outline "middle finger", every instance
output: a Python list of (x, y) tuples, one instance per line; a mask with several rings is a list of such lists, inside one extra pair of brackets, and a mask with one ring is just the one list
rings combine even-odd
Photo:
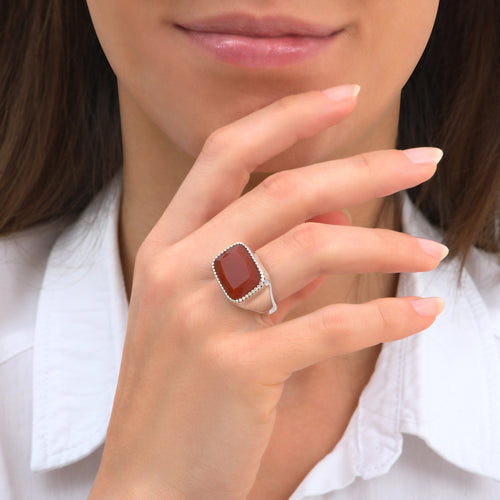
[(372, 152), (346, 159), (327, 162), (273, 174), (257, 187), (233, 203), (192, 234), (198, 247), (203, 249), (199, 254), (199, 264), (206, 270), (205, 275), (209, 277), (210, 265), (205, 262), (207, 254), (214, 256), (236, 241), (243, 241), (252, 249), (257, 249), (314, 216), (352, 206), (420, 184), (432, 176), (442, 155), (441, 149), (433, 148), (417, 148), (406, 152), (395, 150)]
[(281, 237), (274, 240), (258, 250), (258, 257), (271, 275), (274, 297), (278, 302), (297, 292), (321, 276), (339, 273), (359, 273), (376, 272), (391, 273), (428, 271), (434, 269), (448, 253), (447, 247), (436, 242), (385, 229), (373, 229), (351, 226), (334, 226), (326, 224), (308, 222), (297, 226)]

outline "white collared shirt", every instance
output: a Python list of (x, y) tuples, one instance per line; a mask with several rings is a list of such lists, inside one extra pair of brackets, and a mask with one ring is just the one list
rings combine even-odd
[[(117, 221), (120, 187), (117, 181), (102, 195), (97, 198), (76, 222), (64, 229), (53, 223), (0, 240), (0, 500), (70, 500), (87, 498), (99, 465), (117, 381), (125, 332), (128, 307), (122, 277), (117, 239)], [(448, 306), (430, 329), (403, 340), (384, 344), (375, 369), (344, 434), (332, 451), (315, 465), (293, 494), (290, 500), (319, 500), (466, 499), (499, 500), (500, 492), (500, 268), (494, 258), (473, 249), (463, 274), (461, 287), (457, 287), (458, 262), (445, 260), (434, 272), (401, 275), (399, 295), (441, 296)], [(439, 240), (439, 236), (404, 196), (403, 227), (407, 233)]]

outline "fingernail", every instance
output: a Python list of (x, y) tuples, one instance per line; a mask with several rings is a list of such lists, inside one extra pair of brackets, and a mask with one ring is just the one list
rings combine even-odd
[(421, 238), (417, 238), (417, 242), (418, 241), (423, 251), (427, 254), (431, 256), (440, 260), (440, 261), (444, 259), (448, 254), (450, 250), (444, 245), (434, 241), (426, 239)]
[(435, 164), (439, 163), (443, 156), (443, 152), (440, 148), (426, 147), (407, 149), (403, 151), (406, 155), (413, 163), (418, 164), (432, 163)]
[(340, 101), (352, 99), (358, 95), (360, 90), (360, 85), (343, 85), (341, 86), (337, 86), (333, 87), (323, 90), (323, 92), (326, 96), (335, 101)]
[(423, 317), (430, 317), (439, 315), (443, 310), (445, 305), (444, 301), (440, 298), (436, 297), (430, 298), (424, 298), (412, 301), (412, 304), (417, 314)]

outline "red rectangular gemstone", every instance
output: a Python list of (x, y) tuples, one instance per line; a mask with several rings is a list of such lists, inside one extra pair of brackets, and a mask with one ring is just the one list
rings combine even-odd
[(214, 270), (223, 288), (231, 299), (236, 300), (241, 298), (257, 287), (261, 280), (260, 272), (251, 255), (244, 245), (238, 243), (223, 252), (214, 259)]

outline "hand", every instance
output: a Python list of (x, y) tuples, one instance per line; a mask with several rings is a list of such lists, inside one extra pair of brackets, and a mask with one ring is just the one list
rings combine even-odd
[[(410, 272), (430, 270), (439, 264), (443, 248), (436, 243), (432, 256), (416, 238), (392, 231), (308, 222), (312, 217), (393, 193), (428, 180), (435, 172), (436, 149), (423, 148), (406, 153), (390, 149), (276, 173), (241, 197), (251, 171), (304, 137), (309, 137), (345, 118), (355, 107), (355, 97), (337, 102), (318, 90), (284, 98), (212, 133), (194, 165), (162, 217), (142, 245), (137, 256), (130, 304), (129, 321), (120, 375), (101, 466), (90, 498), (142, 498), (234, 500), (247, 498), (272, 432), (277, 407), (285, 381), (293, 372), (332, 357), (411, 335), (430, 326), (443, 305), (437, 298), (423, 303), (430, 307), (417, 313), (415, 298), (386, 298), (359, 305), (334, 304), (290, 321), (282, 320), (326, 274), (342, 272)], [(211, 270), (211, 261), (224, 247), (241, 240), (256, 252), (271, 275), (279, 312), (269, 317), (235, 307), (224, 296)]]

